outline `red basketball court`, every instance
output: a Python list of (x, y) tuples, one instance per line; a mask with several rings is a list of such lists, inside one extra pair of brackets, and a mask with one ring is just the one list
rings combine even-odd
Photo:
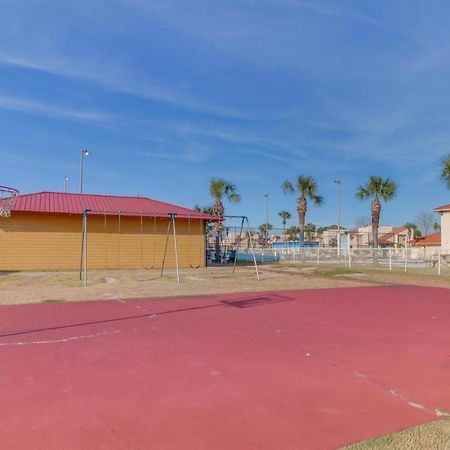
[(331, 449), (396, 430), (437, 419), (435, 409), (450, 409), (450, 290), (434, 288), (401, 287), (356, 288), (290, 291), (197, 297), (7, 306), (0, 308), (0, 425), (1, 447), (6, 449), (65, 450), (112, 449), (206, 449)]

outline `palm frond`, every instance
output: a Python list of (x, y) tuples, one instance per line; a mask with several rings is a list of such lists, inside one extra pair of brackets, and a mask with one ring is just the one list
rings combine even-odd
[(215, 179), (213, 177), (210, 182), (209, 188), (211, 196), (216, 200), (222, 198), (225, 192), (225, 188), (226, 182), (223, 178), (219, 178)]
[(369, 198), (371, 195), (371, 193), (368, 188), (367, 185), (365, 186), (360, 185), (357, 190), (356, 197), (361, 200)]
[(277, 214), (283, 219), (287, 219), (287, 220), (291, 218), (291, 214), (287, 211), (281, 211)]
[(310, 176), (304, 176), (302, 175), (298, 177), (297, 183), (297, 187), (299, 192), (306, 197), (308, 197), (314, 200), (314, 196), (318, 196), (318, 185), (314, 177)]
[(366, 199), (372, 197), (377, 198), (379, 197), (386, 201), (393, 199), (396, 195), (397, 187), (396, 183), (388, 177), (389, 178), (384, 179), (380, 176), (370, 176), (368, 182), (364, 185), (360, 185), (357, 190), (356, 196), (360, 199)]
[(289, 180), (286, 180), (282, 185), (283, 192), (286, 194), (287, 193), (292, 193), (294, 192), (294, 188), (292, 184)]
[(448, 155), (443, 156), (440, 160), (439, 164), (441, 169), (440, 173), (440, 177), (442, 181), (444, 181), (449, 189), (450, 189), (450, 153), (446, 154)]
[(237, 203), (241, 200), (241, 196), (239, 194), (232, 192), (228, 197), (230, 201), (230, 202)]
[(318, 195), (315, 195), (311, 197), (315, 205), (318, 206), (322, 205), (324, 202), (324, 198), (322, 196)]
[(235, 192), (237, 187), (233, 184), (222, 178), (218, 178), (210, 180), (210, 193), (212, 197), (216, 200), (221, 200), (224, 196), (228, 198), (229, 201), (236, 202), (240, 201), (240, 196)]
[(386, 178), (382, 183), (380, 189), (379, 195), (383, 200), (388, 201), (394, 198), (396, 194), (397, 188), (397, 186), (395, 182), (389, 178)]

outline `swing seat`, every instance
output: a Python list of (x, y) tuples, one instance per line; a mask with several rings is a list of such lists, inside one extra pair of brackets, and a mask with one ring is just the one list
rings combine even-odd
[(236, 254), (237, 254), (236, 250), (231, 250), (231, 251), (227, 253), (225, 257), (225, 261), (227, 264), (230, 263), (234, 263), (236, 260)]

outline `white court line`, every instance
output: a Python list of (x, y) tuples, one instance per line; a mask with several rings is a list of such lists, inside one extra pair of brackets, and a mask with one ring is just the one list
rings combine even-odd
[(93, 334), (87, 335), (76, 336), (65, 338), (58, 339), (54, 340), (30, 341), (20, 342), (12, 342), (0, 343), (0, 346), (13, 346), (36, 345), (41, 345), (58, 343), (62, 343), (79, 340), (92, 338), (100, 336), (105, 336), (115, 334), (122, 333), (122, 329), (109, 332), (101, 332)]

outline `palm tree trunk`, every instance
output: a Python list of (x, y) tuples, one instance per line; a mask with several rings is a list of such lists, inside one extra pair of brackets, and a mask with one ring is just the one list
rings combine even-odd
[(372, 231), (373, 247), (377, 249), (378, 247), (378, 234), (379, 224), (381, 209), (381, 204), (378, 198), (379, 197), (375, 197), (373, 201), (371, 206), (372, 220)]
[[(216, 259), (219, 258), (221, 249), (221, 236), (224, 229), (223, 222), (219, 221), (214, 224), (214, 230), (216, 234), (215, 245)], [(224, 212), (224, 208), (221, 200), (216, 198), (213, 208), (213, 213), (217, 216), (223, 218)]]
[(377, 196), (373, 200), (371, 207), (372, 219), (372, 236), (374, 252), (374, 265), (378, 264), (378, 234), (379, 224), (381, 209), (381, 204)]
[(305, 220), (307, 209), (307, 201), (306, 199), (303, 195), (298, 199), (297, 204), (297, 209), (299, 221), (299, 237), (301, 242), (305, 241), (304, 240), (304, 236)]

